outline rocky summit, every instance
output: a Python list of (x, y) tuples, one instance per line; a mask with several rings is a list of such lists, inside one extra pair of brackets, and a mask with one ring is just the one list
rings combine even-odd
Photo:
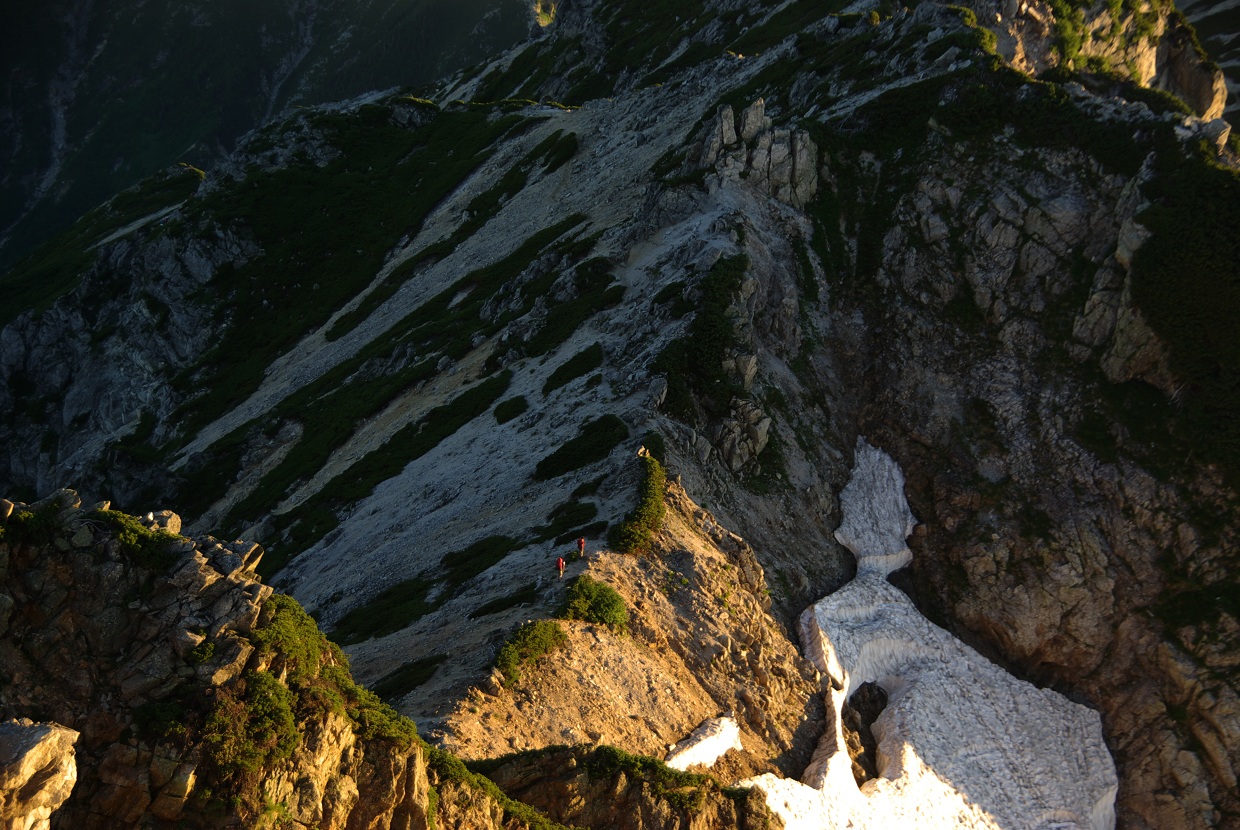
[[(1225, 79), (1171, 0), (974, 0), (964, 3), (540, 0), (529, 13), (527, 40), (426, 87), (387, 88), (334, 104), (295, 106), (271, 89), (263, 120), (206, 169), (186, 158), (105, 201), (0, 278), (0, 720), (0, 817), (13, 827), (572, 828), (1240, 828), (1240, 386), (1240, 140), (1230, 133)], [(333, 66), (309, 28), (304, 68)]]

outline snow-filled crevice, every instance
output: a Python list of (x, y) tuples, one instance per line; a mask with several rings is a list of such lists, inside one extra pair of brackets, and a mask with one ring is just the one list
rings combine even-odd
[[(788, 830), (824, 830), (828, 828), (1003, 828), (1007, 830), (1112, 830), (1117, 782), (1114, 764), (1104, 744), (1099, 713), (1014, 677), (924, 618), (887, 576), (912, 560), (905, 540), (916, 524), (903, 493), (903, 476), (897, 464), (884, 453), (859, 440), (854, 471), (840, 498), (844, 519), (835, 536), (857, 556), (857, 577), (805, 611), (798, 626), (807, 656), (831, 681), (824, 695), (834, 716), (800, 782), (765, 775), (742, 782), (765, 790), (770, 808), (781, 816)], [(871, 683), (881, 688), (887, 700), (869, 727), (873, 737), (874, 775), (855, 776), (843, 716), (846, 701)]]

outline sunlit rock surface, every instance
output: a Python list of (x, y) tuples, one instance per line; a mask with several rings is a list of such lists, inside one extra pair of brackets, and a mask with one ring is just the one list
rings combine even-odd
[[(912, 560), (904, 541), (914, 522), (903, 495), (903, 478), (896, 463), (883, 452), (859, 441), (854, 472), (840, 499), (845, 519), (836, 537), (858, 557), (858, 577), (806, 611), (801, 618), (801, 634), (809, 657), (833, 682), (827, 696), (835, 711), (835, 730), (829, 729), (801, 783), (767, 774), (747, 781), (767, 792), (769, 807), (783, 818), (788, 829), (917, 827), (1022, 828), (1113, 828), (1117, 775), (1103, 739), (1099, 714), (1012, 676), (921, 616), (908, 598), (886, 580), (887, 574)], [(890, 700), (872, 727), (878, 746), (878, 778), (857, 787), (845, 745), (840, 713), (847, 697), (866, 681), (879, 684)]]

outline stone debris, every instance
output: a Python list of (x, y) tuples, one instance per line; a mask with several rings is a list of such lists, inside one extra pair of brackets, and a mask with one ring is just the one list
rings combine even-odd
[[(1115, 826), (1116, 771), (1104, 741), (1099, 713), (1014, 677), (921, 616), (909, 598), (886, 580), (889, 573), (912, 560), (904, 541), (914, 522), (903, 495), (903, 476), (893, 459), (860, 441), (852, 477), (840, 497), (845, 517), (837, 537), (858, 557), (858, 577), (804, 612), (799, 625), (809, 659), (832, 681), (825, 694), (837, 727), (827, 730), (813, 761), (798, 782), (767, 774), (742, 782), (765, 790), (769, 807), (783, 819), (787, 830), (825, 830), (829, 828), (1015, 828), (1046, 827), (1109, 830)], [(888, 704), (872, 727), (878, 742), (878, 777), (857, 788), (840, 716), (846, 699), (864, 683), (876, 683), (888, 694)]]

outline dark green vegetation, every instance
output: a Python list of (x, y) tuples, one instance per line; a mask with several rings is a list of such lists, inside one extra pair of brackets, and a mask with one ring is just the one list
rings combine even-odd
[(560, 618), (578, 620), (607, 626), (618, 634), (626, 632), (629, 618), (628, 611), (622, 598), (614, 588), (583, 573), (571, 582), (567, 590), (565, 603), (558, 615)]
[(503, 401), (494, 408), (494, 415), (498, 424), (504, 424), (516, 418), (528, 410), (528, 401), (523, 395)]
[(402, 698), (428, 681), (442, 662), (447, 659), (447, 655), (434, 655), (429, 657), (409, 662), (377, 681), (373, 688), (374, 693), (384, 700), (390, 701)]
[[(445, 602), (454, 597), (456, 589), (497, 563), (522, 544), (518, 540), (503, 536), (491, 536), (480, 540), (459, 551), (446, 554), (440, 559), (440, 570), (430, 574), (402, 581), (383, 591), (374, 598), (344, 615), (332, 632), (334, 638), (344, 644), (352, 644), (374, 637), (381, 637), (403, 629), (423, 616), (437, 609)], [(428, 596), (438, 586), (436, 600), (429, 600)]]
[(76, 288), (97, 257), (93, 246), (112, 233), (141, 218), (184, 201), (196, 191), (202, 180), (202, 171), (185, 165), (147, 178), (142, 184), (115, 197), (106, 204), (86, 214), (68, 230), (38, 248), (9, 271), (0, 276), (0, 291), (4, 292), (5, 302), (0, 309), (0, 325), (6, 324), (28, 308), (40, 314), (60, 297)]
[(692, 812), (701, 808), (707, 789), (720, 786), (711, 776), (678, 771), (654, 758), (631, 754), (615, 747), (603, 745), (596, 750), (586, 762), (586, 768), (592, 779), (611, 779), (621, 772), (630, 780), (639, 780), (649, 786), (653, 794), (674, 808)]
[(202, 735), (206, 750), (206, 759), (219, 777), (239, 783), (290, 757), (300, 744), (301, 738), (293, 711), (294, 693), (268, 672), (250, 671), (234, 687), (218, 690), (215, 704), (204, 725)]
[(444, 555), (440, 563), (449, 587), (448, 592), (450, 594), (461, 585), (502, 561), (508, 554), (523, 545), (519, 540), (505, 536), (497, 535), (484, 538), (471, 544), (462, 550)]
[[(549, 157), (565, 144), (557, 130), (533, 149), (488, 190), (471, 201), (467, 208), (467, 218), (456, 226), (448, 238), (428, 245), (411, 258), (392, 270), (362, 301), (356, 308), (338, 318), (326, 334), (329, 340), (337, 339), (350, 331), (372, 314), (406, 282), (415, 278), (424, 267), (451, 254), (465, 240), (478, 233), (503, 205), (526, 186), (530, 177), (540, 169), (548, 173)], [(498, 273), (510, 273), (514, 262), (528, 264), (530, 253), (537, 253), (526, 244), (518, 254), (504, 260), (504, 264), (488, 274), (490, 283)], [(576, 148), (576, 136), (570, 133), (572, 149)], [(528, 120), (527, 125), (531, 126), (536, 122)]]
[(651, 455), (638, 457), (643, 469), (638, 491), (638, 505), (622, 524), (615, 526), (607, 541), (613, 549), (622, 553), (639, 554), (648, 552), (654, 535), (661, 529), (666, 513), (664, 498), (666, 491), (666, 473), (659, 461)]
[(596, 505), (590, 502), (569, 501), (558, 506), (547, 515), (548, 524), (535, 528), (533, 542), (538, 543), (554, 540), (557, 545), (577, 538), (583, 535), (589, 535), (590, 522), (597, 516), (598, 510)]
[(202, 744), (203, 762), (199, 775), (215, 798), (231, 797), (252, 810), (261, 805), (260, 785), (266, 771), (291, 756), (301, 743), (299, 725), (332, 712), (347, 716), (360, 739), (385, 741), (406, 750), (416, 737), (415, 726), (351, 679), (346, 656), (319, 631), (315, 623), (291, 597), (277, 594), (263, 604), (259, 622), (250, 638), (259, 655), (269, 661), (269, 670), (250, 672), (205, 696), (197, 684), (184, 685), (176, 696), (150, 702), (134, 713), (137, 733), (185, 747), (191, 741)]
[(629, 430), (622, 420), (613, 415), (605, 415), (585, 423), (580, 429), (578, 435), (537, 463), (533, 476), (536, 480), (545, 481), (568, 473), (604, 459), (623, 441), (629, 437)]
[(535, 583), (528, 583), (524, 586), (512, 593), (483, 604), (469, 614), (469, 619), (476, 619), (518, 606), (531, 604), (537, 600), (540, 593)]
[(1133, 262), (1133, 296), (1150, 324), (1169, 347), (1173, 373), (1184, 383), (1173, 431), (1182, 437), (1199, 460), (1218, 464), (1233, 487), (1240, 487), (1240, 370), (1240, 239), (1235, 230), (1240, 219), (1240, 174), (1218, 165), (1205, 147), (1187, 155), (1171, 145), (1158, 155), (1155, 178), (1143, 191), (1153, 204), (1140, 218), (1153, 235), (1138, 251)]
[(152, 530), (140, 523), (138, 519), (122, 512), (113, 510), (96, 510), (89, 513), (88, 518), (103, 525), (114, 533), (122, 551), (143, 567), (158, 572), (167, 569), (175, 559), (175, 555), (169, 551), (170, 544), (184, 540), (181, 537), (163, 530)]
[(41, 545), (50, 543), (55, 533), (60, 527), (59, 516), (60, 508), (54, 503), (37, 506), (34, 510), (17, 509), (9, 516), (6, 524), (0, 525), (0, 542), (25, 545)]
[(372, 637), (381, 637), (400, 630), (438, 607), (438, 603), (431, 602), (426, 599), (428, 592), (435, 586), (433, 581), (419, 577), (401, 581), (384, 590), (372, 599), (344, 615), (332, 630), (332, 637), (341, 643), (347, 645), (363, 641)]
[[(303, 425), (303, 438), (278, 467), (264, 477), (257, 489), (231, 512), (224, 526), (239, 527), (244, 518), (254, 518), (278, 504), (294, 483), (312, 475), (361, 423), (379, 412), (402, 392), (433, 375), (436, 355), (459, 359), (471, 349), (475, 337), (491, 335), (513, 318), (529, 311), (554, 275), (521, 285), (517, 279), (537, 256), (580, 222), (579, 217), (571, 217), (531, 237), (510, 255), (492, 265), (468, 273), (406, 317), (385, 336), (372, 342), (357, 354), (280, 403), (261, 429), (269, 435), (277, 431), (282, 421), (297, 421)], [(179, 493), (183, 511), (200, 512), (222, 495), (240, 461), (241, 448), (252, 425), (246, 425), (212, 447), (206, 474), (189, 477)], [(483, 305), (501, 290), (514, 292), (521, 302), (518, 308), (497, 320), (485, 321), (480, 316)], [(567, 257), (580, 255), (576, 243), (563, 243)], [(410, 348), (427, 359), (410, 359)], [(276, 561), (266, 566), (273, 574)]]
[(601, 344), (597, 342), (567, 360), (553, 371), (542, 387), (542, 394), (545, 396), (597, 368), (603, 364), (604, 354)]
[(502, 807), (505, 828), (514, 822), (530, 830), (580, 830), (561, 825), (551, 821), (533, 808), (506, 795), (494, 782), (477, 772), (472, 771), (456, 756), (423, 742), (422, 746), (432, 780), (431, 803), (435, 803), (435, 786), (451, 783), (467, 787), (487, 795)]
[(748, 265), (747, 257), (742, 254), (718, 260), (700, 284), (698, 310), (685, 336), (674, 341), (659, 355), (651, 368), (666, 375), (668, 383), (666, 407), (669, 412), (691, 423), (696, 422), (698, 405), (710, 415), (716, 416), (725, 411), (736, 389), (736, 383), (723, 371), (722, 364), (727, 352), (737, 342), (733, 320), (729, 311)]
[(583, 323), (603, 309), (613, 307), (619, 304), (625, 292), (625, 287), (611, 284), (611, 265), (606, 259), (594, 258), (580, 264), (574, 273), (574, 288), (577, 295), (572, 299), (550, 305), (542, 325), (524, 344), (524, 352), (531, 357), (548, 353), (570, 338)]
[[(368, 105), (353, 115), (319, 114), (298, 127), (317, 130), (340, 155), (321, 168), (308, 159), (274, 171), (253, 170), (244, 180), (225, 186), (197, 204), (191, 214), (248, 235), (263, 247), (263, 254), (237, 267), (220, 269), (213, 282), (217, 296), (228, 298), (217, 309), (218, 320), (245, 337), (225, 335), (191, 375), (194, 384), (215, 390), (187, 407), (186, 436), (247, 398), (257, 387), (267, 366), (368, 284), (380, 268), (392, 239), (405, 231), (416, 230), (429, 210), (492, 152), (492, 144), (521, 121), (516, 115), (489, 121), (484, 111), (439, 112), (418, 129), (406, 129), (393, 122), (393, 105)], [(278, 316), (266, 313), (274, 305), (282, 310)]]
[(513, 685), (520, 681), (522, 674), (533, 663), (567, 644), (568, 638), (559, 624), (550, 620), (538, 620), (527, 624), (516, 630), (499, 651), (496, 658), (496, 665), (508, 684)]

